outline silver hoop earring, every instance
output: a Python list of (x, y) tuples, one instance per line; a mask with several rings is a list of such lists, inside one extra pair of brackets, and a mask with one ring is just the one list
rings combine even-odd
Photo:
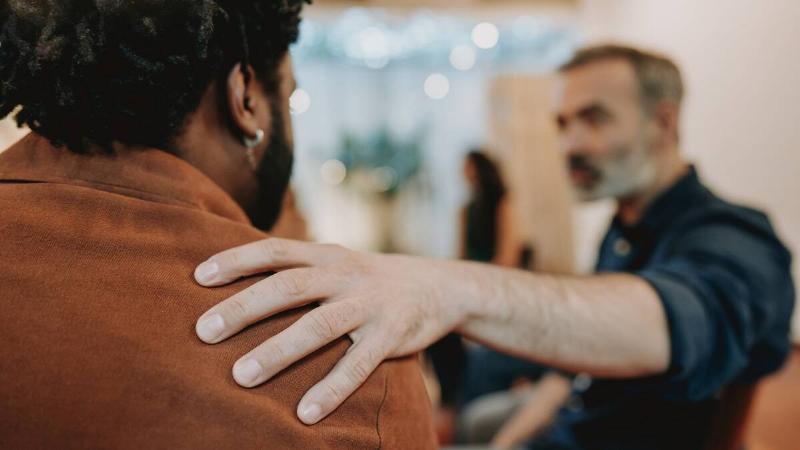
[(249, 163), (252, 169), (255, 170), (257, 169), (257, 163), (254, 151), (254, 148), (263, 142), (265, 135), (264, 131), (260, 129), (257, 129), (255, 138), (250, 138), (246, 136), (243, 139), (244, 144), (246, 147), (246, 156)]
[(252, 138), (245, 136), (243, 138), (243, 142), (245, 146), (249, 149), (253, 149), (254, 148), (263, 142), (265, 135), (264, 131), (261, 128), (256, 131), (256, 137)]

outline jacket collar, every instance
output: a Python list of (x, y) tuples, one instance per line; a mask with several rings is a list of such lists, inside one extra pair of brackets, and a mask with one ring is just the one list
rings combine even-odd
[(65, 184), (86, 187), (150, 201), (200, 209), (238, 222), (249, 223), (246, 214), (230, 196), (209, 178), (185, 161), (169, 153), (156, 149), (144, 149), (118, 153), (114, 155), (100, 154), (79, 154), (53, 146), (46, 138), (31, 132), (0, 155), (0, 182), (36, 182)]

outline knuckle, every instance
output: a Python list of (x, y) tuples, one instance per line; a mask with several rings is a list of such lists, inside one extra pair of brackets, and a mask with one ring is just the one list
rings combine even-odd
[(343, 246), (339, 244), (322, 244), (322, 248), (329, 251), (334, 252), (342, 253), (346, 252), (346, 248)]
[(287, 247), (285, 242), (279, 239), (274, 238), (270, 238), (265, 240), (261, 241), (259, 248), (263, 258), (267, 261), (274, 261), (287, 254)]
[(379, 365), (383, 361), (385, 357), (385, 353), (382, 348), (372, 348), (367, 352), (366, 361), (373, 367)]
[(310, 281), (309, 277), (305, 274), (300, 273), (286, 272), (273, 276), (274, 289), (279, 296), (288, 297), (297, 297), (302, 295), (307, 289)]
[(238, 252), (234, 250), (231, 250), (218, 254), (211, 259), (221, 267), (232, 269), (238, 268), (240, 264), (240, 258)]
[(226, 309), (229, 316), (233, 318), (237, 321), (243, 322), (248, 320), (251, 315), (251, 310), (249, 302), (242, 296), (238, 296), (230, 299)]
[(288, 355), (284, 348), (279, 345), (268, 345), (263, 348), (257, 358), (262, 362), (265, 367), (269, 367), (274, 365), (280, 362), (285, 362)]
[(425, 318), (429, 317), (425, 311), (423, 306), (419, 305), (407, 305), (405, 310), (395, 313), (396, 319), (383, 323), (386, 335), (391, 337), (398, 342), (406, 342), (416, 339), (424, 327)]
[(336, 322), (343, 325), (351, 322), (352, 321), (357, 321), (362, 314), (362, 310), (363, 306), (355, 302), (341, 302), (336, 305), (336, 309), (331, 313), (336, 317)]
[(365, 276), (370, 273), (371, 267), (362, 257), (362, 255), (353, 252), (345, 256), (343, 260), (340, 264), (341, 269), (344, 271), (346, 277), (355, 278)]
[(330, 262), (337, 261), (341, 262), (342, 261), (346, 262), (355, 255), (358, 254), (350, 249), (339, 244), (322, 244), (321, 249), (332, 256), (332, 261), (328, 261)]
[(332, 404), (337, 404), (341, 403), (344, 399), (344, 392), (342, 388), (338, 386), (333, 383), (328, 382), (323, 384), (323, 388), (327, 393), (330, 400)]
[(345, 376), (352, 385), (358, 385), (368, 378), (371, 373), (371, 363), (366, 358), (356, 360), (345, 372)]
[(316, 310), (308, 313), (309, 325), (311, 333), (320, 340), (328, 341), (337, 337), (336, 333), (338, 326), (336, 318), (329, 314), (327, 314), (323, 311)]

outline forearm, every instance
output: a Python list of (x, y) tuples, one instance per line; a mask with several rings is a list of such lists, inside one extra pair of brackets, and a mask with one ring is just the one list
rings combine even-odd
[(286, 329), (240, 358), (233, 366), (234, 379), (245, 388), (260, 385), (308, 355), (348, 334), (353, 346), (326, 377), (307, 392), (298, 405), (298, 415), (305, 424), (314, 424), (329, 414), (362, 385), (383, 360), (415, 354), (454, 330), (502, 351), (568, 371), (582, 371), (600, 377), (633, 377), (662, 373), (668, 366), (670, 349), (665, 317), (660, 300), (652, 288), (637, 277), (620, 275), (585, 278), (561, 278), (461, 261), (440, 261), (396, 255), (382, 255), (350, 251), (341, 247), (275, 239), (266, 239), (214, 255), (195, 270), (195, 277), (203, 286), (219, 286), (249, 275), (275, 270), (279, 272), (219, 303), (199, 318), (195, 328), (200, 339), (210, 344), (219, 343), (258, 321), (313, 302), (320, 304)]
[(502, 351), (569, 371), (584, 372), (603, 377), (632, 377), (654, 375), (668, 369), (670, 349), (666, 317), (656, 292), (646, 281), (631, 275), (606, 275), (580, 278), (544, 275), (474, 264), (459, 263), (458, 273), (454, 279), (463, 297), (459, 299), (466, 314), (458, 330), (466, 336)]
[(570, 380), (556, 373), (550, 373), (543, 378), (536, 387), (534, 395), (502, 427), (494, 438), (490, 447), (498, 449), (511, 449), (525, 441), (534, 437), (553, 421), (559, 409), (568, 400), (571, 390)]

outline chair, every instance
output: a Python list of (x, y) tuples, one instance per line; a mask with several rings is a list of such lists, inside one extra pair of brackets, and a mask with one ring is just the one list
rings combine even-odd
[(724, 390), (720, 398), (716, 413), (712, 420), (709, 438), (703, 450), (745, 450), (744, 440), (746, 427), (756, 391), (756, 385), (731, 385)]

